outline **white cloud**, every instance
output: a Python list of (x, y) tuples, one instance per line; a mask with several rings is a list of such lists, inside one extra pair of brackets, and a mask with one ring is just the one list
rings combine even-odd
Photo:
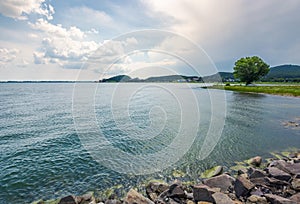
[(98, 48), (100, 44), (94, 41), (85, 39), (87, 38), (86, 32), (81, 31), (78, 27), (73, 26), (69, 28), (65, 28), (61, 25), (54, 25), (43, 19), (39, 19), (35, 24), (30, 23), (30, 26), (34, 29), (40, 31), (42, 36), (44, 36), (42, 40), (42, 44), (38, 51), (34, 52), (34, 62), (37, 64), (44, 64), (55, 63), (63, 67), (68, 68), (80, 68), (82, 64), (89, 56), (92, 53)]
[(5, 16), (20, 20), (24, 20), (28, 18), (27, 15), (34, 13), (37, 14), (44, 16), (49, 20), (53, 19), (53, 14), (55, 13), (54, 9), (50, 4), (46, 4), (45, 1), (47, 0), (1, 0), (0, 3), (0, 13), (4, 15)]
[[(167, 29), (187, 36), (203, 47), (214, 60), (217, 63), (224, 63), (228, 66), (241, 56), (250, 55), (260, 55), (270, 61), (277, 64), (281, 62), (300, 63), (299, 58), (296, 60), (298, 54), (295, 52), (287, 57), (286, 53), (290, 53), (291, 49), (295, 49), (293, 44), (297, 44), (296, 50), (300, 50), (300, 44), (292, 42), (299, 42), (298, 37), (300, 33), (299, 24), (299, 13), (297, 9), (300, 5), (300, 1), (287, 0), (283, 3), (279, 0), (271, 0), (261, 1), (254, 3), (248, 0), (244, 1), (232, 0), (221, 1), (213, 0), (203, 0), (199, 1), (185, 0), (178, 1), (168, 0), (161, 1), (157, 0), (147, 1), (141, 0), (148, 8), (152, 16), (159, 16), (163, 21), (172, 22), (167, 25)], [(229, 72), (233, 67), (226, 67)]]
[(0, 48), (0, 67), (4, 67), (9, 63), (13, 61), (17, 58), (17, 55), (20, 51), (17, 49)]

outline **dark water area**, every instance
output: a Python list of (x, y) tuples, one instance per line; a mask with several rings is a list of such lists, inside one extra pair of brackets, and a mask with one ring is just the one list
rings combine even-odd
[[(135, 186), (149, 178), (155, 178), (171, 180), (174, 169), (178, 169), (187, 173), (186, 177), (190, 179), (196, 179), (202, 171), (215, 165), (231, 165), (235, 161), (243, 160), (256, 155), (267, 157), (270, 152), (282, 151), (291, 148), (300, 148), (300, 129), (287, 128), (281, 124), (286, 121), (291, 121), (300, 117), (300, 98), (230, 92), (223, 92), (226, 100), (225, 117), (220, 116), (220, 121), (224, 119), (224, 128), (211, 153), (206, 158), (201, 158), (200, 151), (204, 139), (209, 128), (212, 108), (210, 94), (207, 89), (202, 89), (196, 84), (187, 85), (179, 84), (162, 87), (148, 84), (122, 84), (122, 90), (118, 92), (114, 84), (87, 84), (77, 87), (71, 83), (62, 84), (46, 83), (25, 84), (12, 83), (8, 84), (2, 83), (0, 89), (0, 203), (26, 203), (41, 199), (47, 200), (71, 194), (79, 195), (89, 191), (100, 191), (121, 183), (125, 189)], [(142, 154), (150, 155), (163, 150), (181, 133), (180, 127), (191, 123), (191, 128), (183, 128), (182, 132), (187, 135), (193, 134), (194, 124), (199, 126), (191, 145), (184, 154), (169, 166), (157, 172), (145, 175), (138, 175), (116, 171), (117, 167), (109, 166), (105, 159), (116, 158), (103, 152), (103, 158), (98, 159), (87, 145), (96, 145), (91, 149), (103, 151), (101, 144), (89, 136), (88, 144), (79, 132), (95, 123), (112, 147), (137, 157)], [(85, 99), (84, 93), (94, 90), (95, 86), (99, 86), (93, 94), (93, 109), (95, 116), (92, 122), (88, 120), (82, 123), (74, 123), (74, 118), (92, 116), (84, 109), (77, 111), (81, 106), (74, 103), (74, 87), (81, 90), (82, 98)], [(194, 122), (195, 110), (192, 103), (186, 107), (180, 105), (180, 98), (189, 99), (186, 93), (191, 91), (194, 95), (199, 109), (199, 121)], [(172, 161), (173, 156), (182, 155), (175, 150), (168, 155), (157, 155), (157, 161)], [(120, 157), (120, 166), (127, 164), (129, 170), (136, 165), (130, 157)], [(208, 90), (213, 93), (219, 94), (221, 90)], [(82, 104), (89, 106), (88, 101), (83, 100)], [(131, 89), (138, 90), (128, 95)], [(156, 163), (155, 158), (148, 163)], [(182, 140), (181, 145), (189, 142)]]

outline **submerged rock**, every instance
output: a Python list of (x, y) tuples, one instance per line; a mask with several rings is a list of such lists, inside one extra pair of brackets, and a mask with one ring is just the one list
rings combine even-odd
[(203, 172), (200, 177), (203, 178), (209, 178), (220, 175), (222, 173), (223, 169), (223, 167), (221, 166), (216, 166)]

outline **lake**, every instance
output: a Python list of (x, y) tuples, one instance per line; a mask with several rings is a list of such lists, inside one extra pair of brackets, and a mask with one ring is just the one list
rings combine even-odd
[(300, 98), (241, 93), (200, 88), (199, 84), (140, 84), (52, 83), (0, 83), (0, 203), (18, 203), (31, 202), (41, 198), (45, 200), (71, 194), (79, 195), (89, 191), (100, 191), (119, 184), (125, 189), (135, 186), (147, 179), (154, 178), (172, 180), (172, 172), (177, 169), (186, 173), (185, 179), (196, 179), (203, 170), (218, 165), (230, 166), (235, 161), (243, 160), (257, 155), (268, 157), (270, 152), (281, 151), (291, 148), (300, 148), (300, 130), (282, 126), (284, 121), (292, 121), (300, 117)]

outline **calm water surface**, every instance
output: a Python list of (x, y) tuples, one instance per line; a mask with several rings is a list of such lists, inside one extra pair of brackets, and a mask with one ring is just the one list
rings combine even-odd
[[(167, 180), (172, 180), (171, 174), (174, 169), (179, 169), (188, 173), (187, 177), (193, 179), (197, 177), (200, 172), (215, 165), (229, 165), (238, 160), (242, 160), (257, 155), (268, 156), (268, 152), (284, 150), (291, 147), (300, 148), (300, 134), (299, 130), (284, 127), (280, 123), (300, 117), (300, 99), (287, 97), (230, 92), (226, 92), (226, 118), (223, 133), (214, 150), (206, 159), (200, 160), (198, 156), (205, 134), (209, 126), (209, 120), (211, 107), (207, 90), (199, 88), (196, 84), (191, 86), (199, 104), (200, 117), (198, 133), (192, 146), (186, 154), (175, 164), (161, 172), (143, 176), (137, 176), (118, 173), (112, 170), (106, 165), (96, 162), (83, 145), (77, 133), (73, 118), (72, 101), (74, 84), (48, 84), (44, 83), (26, 84), (6, 84), (2, 83), (0, 89), (0, 203), (18, 203), (31, 202), (40, 198), (49, 199), (71, 194), (82, 194), (90, 190), (100, 191), (118, 184), (123, 184), (123, 188), (127, 189), (149, 178), (163, 178)], [(151, 85), (145, 85), (131, 96), (129, 102), (120, 97), (112, 101), (114, 90), (114, 84), (87, 84), (82, 87), (83, 93), (98, 85), (98, 88), (94, 95), (96, 121), (103, 135), (117, 147), (132, 154), (149, 153), (158, 151), (175, 138), (183, 118), (181, 116), (182, 110), (176, 99), (185, 97), (186, 85), (174, 84), (181, 95), (173, 95), (170, 91)], [(137, 84), (122, 84), (123, 88), (128, 89), (136, 88)], [(157, 135), (149, 140), (136, 140), (141, 136)], [(215, 93), (221, 90), (210, 90)], [(115, 108), (112, 113), (112, 103)]]

